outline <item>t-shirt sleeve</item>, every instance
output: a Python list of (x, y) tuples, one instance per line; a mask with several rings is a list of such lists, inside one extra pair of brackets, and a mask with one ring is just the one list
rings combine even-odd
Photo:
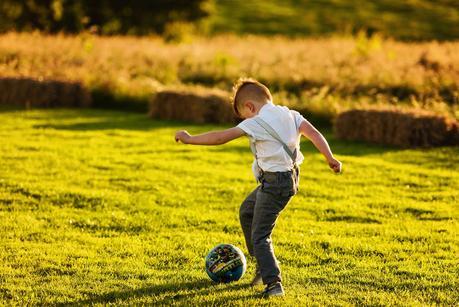
[(251, 119), (245, 119), (237, 125), (237, 127), (243, 130), (248, 136), (253, 137), (255, 136), (253, 129), (253, 124)]
[(303, 121), (307, 121), (304, 116), (299, 113), (299, 112), (294, 110), (290, 110), (292, 114), (296, 124), (297, 130), (298, 130), (300, 126)]

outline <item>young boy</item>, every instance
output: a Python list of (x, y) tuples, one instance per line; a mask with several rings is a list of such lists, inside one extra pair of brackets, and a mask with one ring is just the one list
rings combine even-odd
[(249, 194), (240, 207), (240, 220), (249, 254), (256, 258), (257, 266), (256, 275), (252, 282), (252, 286), (263, 282), (266, 286), (263, 295), (270, 296), (284, 296), (281, 274), (274, 252), (271, 237), (272, 232), (279, 215), (294, 194), (298, 193), (299, 171), (298, 165), (302, 163), (304, 158), (299, 149), (301, 135), (306, 136), (325, 157), (330, 167), (336, 172), (341, 172), (341, 162), (334, 158), (327, 142), (320, 132), (313, 127), (302, 115), (285, 107), (273, 104), (271, 94), (267, 87), (253, 79), (239, 79), (233, 89), (233, 107), (236, 114), (244, 120), (235, 127), (226, 130), (209, 132), (193, 136), (183, 130), (177, 132), (174, 139), (185, 144), (210, 145), (221, 145), (246, 134), (249, 138), (251, 147), (255, 157), (252, 169), (259, 185)]

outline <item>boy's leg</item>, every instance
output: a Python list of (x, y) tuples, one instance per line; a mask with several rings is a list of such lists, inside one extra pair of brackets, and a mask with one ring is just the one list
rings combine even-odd
[(252, 223), (256, 198), (257, 191), (258, 191), (260, 187), (259, 185), (256, 189), (251, 192), (241, 204), (239, 214), (241, 226), (243, 231), (248, 251), (251, 256), (254, 256), (252, 237)]
[(277, 281), (281, 282), (282, 281), (280, 269), (275, 256), (271, 238), (271, 235), (277, 219), (281, 211), (285, 208), (291, 197), (291, 195), (284, 196), (271, 194), (259, 189), (256, 195), (256, 202), (253, 213), (252, 234), (252, 240), (254, 248), (254, 254), (261, 272), (262, 279), (264, 284), (269, 284)]

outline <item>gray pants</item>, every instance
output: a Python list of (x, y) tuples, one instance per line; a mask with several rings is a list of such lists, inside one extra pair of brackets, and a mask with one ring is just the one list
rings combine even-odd
[(264, 172), (260, 179), (261, 184), (253, 191), (251, 192), (241, 205), (240, 210), (240, 220), (246, 243), (249, 254), (255, 257), (257, 262), (257, 270), (259, 270), (264, 284), (267, 284), (278, 281), (282, 281), (280, 269), (275, 256), (271, 236), (273, 230), (277, 219), (280, 213), (285, 207), (293, 195), (297, 194), (299, 181), (299, 170), (285, 172)]

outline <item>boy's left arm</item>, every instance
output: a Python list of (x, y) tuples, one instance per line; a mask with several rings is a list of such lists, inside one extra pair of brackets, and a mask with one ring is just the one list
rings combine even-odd
[(213, 131), (197, 135), (191, 135), (185, 130), (181, 130), (176, 132), (175, 138), (176, 142), (180, 141), (185, 144), (204, 145), (219, 145), (224, 144), (232, 140), (241, 137), (246, 133), (238, 127), (234, 127), (225, 130), (217, 131)]
[(334, 157), (329, 146), (327, 141), (323, 136), (312, 124), (305, 120), (303, 120), (299, 128), (300, 133), (306, 137), (311, 140), (314, 145), (326, 158), (330, 168), (337, 173), (341, 172), (342, 163)]

